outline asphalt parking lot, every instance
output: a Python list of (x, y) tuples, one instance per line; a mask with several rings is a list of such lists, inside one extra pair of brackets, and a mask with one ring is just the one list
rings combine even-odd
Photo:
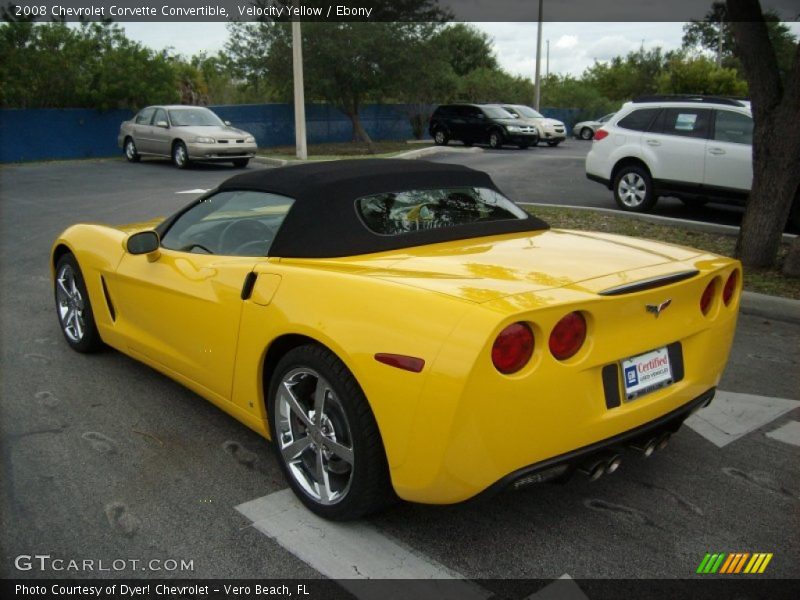
[[(775, 554), (762, 578), (797, 578), (800, 561), (800, 482), (797, 424), (800, 412), (800, 326), (742, 315), (732, 355), (710, 413), (680, 431), (667, 449), (647, 460), (629, 454), (619, 471), (596, 482), (576, 478), (565, 485), (546, 485), (449, 508), (401, 504), (359, 525), (334, 528), (305, 521), (286, 501), (286, 485), (265, 440), (169, 379), (114, 351), (86, 357), (68, 350), (55, 316), (48, 266), (49, 245), (62, 228), (79, 221), (121, 223), (168, 215), (198, 194), (237, 172), (226, 166), (202, 166), (180, 172), (163, 161), (128, 164), (119, 159), (4, 166), (0, 172), (0, 348), (2, 355), (0, 419), (2, 480), (0, 495), (0, 574), (4, 577), (47, 577), (62, 576), (314, 578), (348, 573), (355, 578), (367, 552), (403, 562), (412, 558), (423, 572), (456, 574), (472, 579), (636, 578), (690, 578), (707, 552), (766, 552)], [(571, 141), (557, 148), (495, 151), (445, 158), (488, 170), (515, 200), (592, 203), (612, 208), (611, 193), (586, 179), (574, 167), (582, 161), (589, 144)], [(192, 560), (192, 571), (60, 572), (16, 569), (15, 556), (38, 553), (66, 559)], [(349, 536), (353, 546), (339, 547), (334, 565), (319, 554), (326, 537)], [(736, 211), (707, 207), (708, 217), (724, 221)], [(374, 559), (370, 573), (403, 575)], [(658, 205), (657, 214), (686, 212), (671, 201)], [(316, 541), (291, 533), (295, 528), (321, 536)], [(358, 546), (366, 538), (375, 546)]]

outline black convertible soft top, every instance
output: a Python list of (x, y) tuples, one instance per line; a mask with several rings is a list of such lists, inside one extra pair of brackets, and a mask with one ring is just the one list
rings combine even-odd
[(403, 159), (358, 159), (352, 160), (315, 162), (269, 169), (261, 169), (232, 177), (221, 184), (217, 190), (252, 190), (281, 194), (295, 200), (271, 246), (269, 255), (279, 257), (322, 258), (357, 255), (475, 237), (546, 229), (549, 225), (530, 215), (523, 219), (503, 220), (408, 232), (401, 235), (382, 235), (369, 230), (357, 213), (356, 200), (367, 195), (390, 192), (451, 187), (480, 187), (499, 191), (488, 174), (464, 166)]

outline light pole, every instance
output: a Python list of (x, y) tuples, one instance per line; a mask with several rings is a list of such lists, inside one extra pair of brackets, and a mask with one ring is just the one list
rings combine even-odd
[(546, 75), (545, 79), (546, 81), (549, 77), (549, 50), (550, 44), (549, 40), (550, 39), (546, 40)]
[[(294, 102), (296, 145), (296, 157), (302, 160), (307, 160), (307, 151), (306, 128), (304, 93), (303, 68), (301, 23), (298, 19), (292, 22), (292, 47), (293, 69)], [(295, 6), (297, 6), (297, 1), (295, 0)]]
[(542, 31), (543, 5), (543, 0), (539, 0), (538, 19), (537, 44), (535, 75), (535, 93), (534, 108), (538, 111), (540, 108), (540, 95), (541, 89), (540, 73), (541, 53)]

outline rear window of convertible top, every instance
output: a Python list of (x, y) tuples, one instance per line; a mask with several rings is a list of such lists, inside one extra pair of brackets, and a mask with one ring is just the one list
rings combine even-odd
[(462, 187), (452, 188), (423, 189), (375, 194), (359, 198), (356, 202), (356, 208), (366, 226), (373, 232), (383, 235), (396, 235), (423, 230), (448, 228), (477, 223), (528, 218), (527, 214), (521, 209), (495, 190), (485, 188)]

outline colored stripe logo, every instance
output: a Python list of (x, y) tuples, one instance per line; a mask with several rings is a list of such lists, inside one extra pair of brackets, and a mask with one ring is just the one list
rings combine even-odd
[(773, 553), (754, 553), (740, 552), (738, 553), (706, 553), (696, 571), (699, 574), (759, 574), (764, 573), (773, 556)]

